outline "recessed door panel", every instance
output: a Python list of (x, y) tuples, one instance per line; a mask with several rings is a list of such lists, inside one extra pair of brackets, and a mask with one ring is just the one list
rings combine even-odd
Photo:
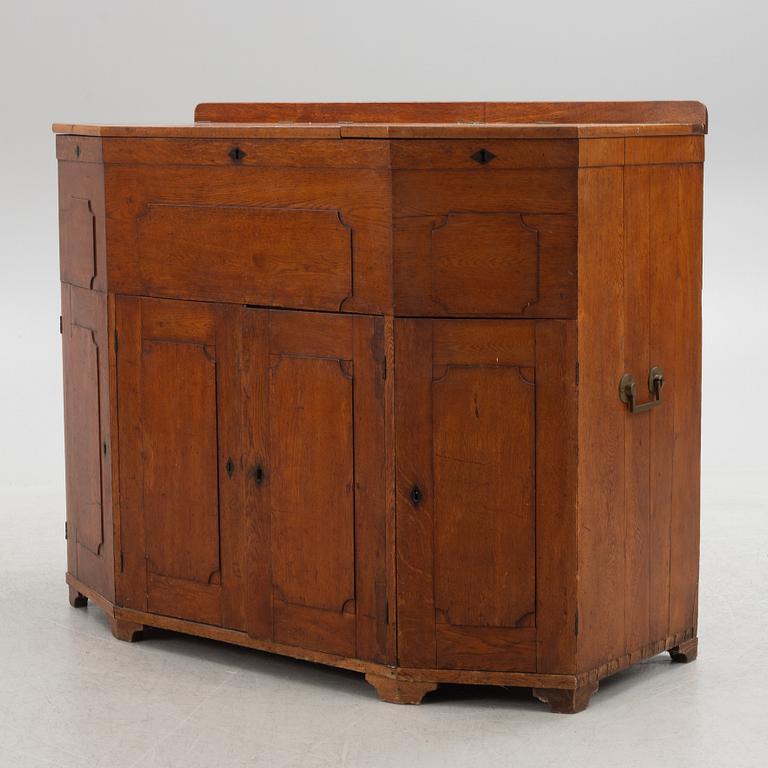
[(533, 463), (534, 441), (534, 384), (519, 367), (453, 366), (433, 382), (433, 447), (435, 538), (435, 609), (438, 623), (482, 627), (516, 627), (532, 625), (534, 610)]
[(145, 340), (142, 351), (142, 412), (143, 504), (148, 512), (145, 523), (147, 566), (150, 573), (206, 585), (220, 581), (217, 455), (216, 350), (201, 343), (179, 341)]
[(272, 473), (273, 581), (275, 590), (285, 602), (342, 613), (346, 604), (354, 600), (354, 462), (352, 440), (353, 393), (351, 361), (283, 356), (273, 354), (270, 372), (270, 438)]

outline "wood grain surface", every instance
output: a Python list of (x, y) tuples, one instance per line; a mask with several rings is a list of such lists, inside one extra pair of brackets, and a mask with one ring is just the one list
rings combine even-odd
[[(556, 712), (580, 712), (605, 676), (666, 650), (676, 662), (694, 661), (697, 651), (701, 362), (702, 194), (706, 109), (697, 102), (462, 103), (458, 104), (200, 104), (195, 125), (177, 127), (57, 126), (69, 598), (75, 608), (91, 601), (106, 612), (114, 637), (132, 641), (149, 625), (363, 672), (385, 701), (415, 703), (442, 682), (528, 686)], [(648, 380), (652, 365), (664, 369), (660, 404), (633, 414), (619, 397), (619, 380), (632, 373), (639, 403), (653, 399)]]

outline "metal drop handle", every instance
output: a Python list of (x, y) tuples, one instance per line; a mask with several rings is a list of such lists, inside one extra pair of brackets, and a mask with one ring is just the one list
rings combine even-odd
[(633, 375), (629, 373), (625, 373), (620, 380), (619, 389), (619, 396), (621, 401), (628, 405), (628, 410), (632, 413), (638, 413), (650, 410), (659, 406), (662, 404), (662, 389), (664, 382), (664, 376), (662, 368), (658, 366), (653, 366), (650, 370), (648, 380), (648, 387), (654, 399), (643, 403), (638, 403), (636, 397), (636, 383)]

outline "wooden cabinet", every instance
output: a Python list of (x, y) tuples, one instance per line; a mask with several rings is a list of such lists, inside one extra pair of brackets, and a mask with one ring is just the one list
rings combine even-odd
[(385, 700), (413, 704), (442, 681), (528, 686), (557, 712), (583, 710), (602, 677), (665, 650), (678, 662), (695, 659), (697, 614), (702, 160), (706, 111), (694, 102), (609, 104), (199, 105), (197, 124), (185, 128), (58, 126), (67, 491), (68, 582), (74, 606), (90, 599), (107, 613), (116, 637), (133, 640), (144, 626), (156, 626), (361, 671)]

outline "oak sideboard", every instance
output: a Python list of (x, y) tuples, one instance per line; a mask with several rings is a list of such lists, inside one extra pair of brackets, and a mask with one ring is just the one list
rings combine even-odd
[(702, 188), (706, 110), (698, 101), (595, 103), (199, 104), (193, 124), (178, 126), (55, 125), (59, 180), (69, 601), (103, 609), (117, 638), (131, 640), (148, 625), (363, 672), (385, 702), (417, 703), (441, 682), (525, 686), (558, 713), (584, 709), (602, 678), (663, 651), (679, 662), (696, 658), (698, 593)]

